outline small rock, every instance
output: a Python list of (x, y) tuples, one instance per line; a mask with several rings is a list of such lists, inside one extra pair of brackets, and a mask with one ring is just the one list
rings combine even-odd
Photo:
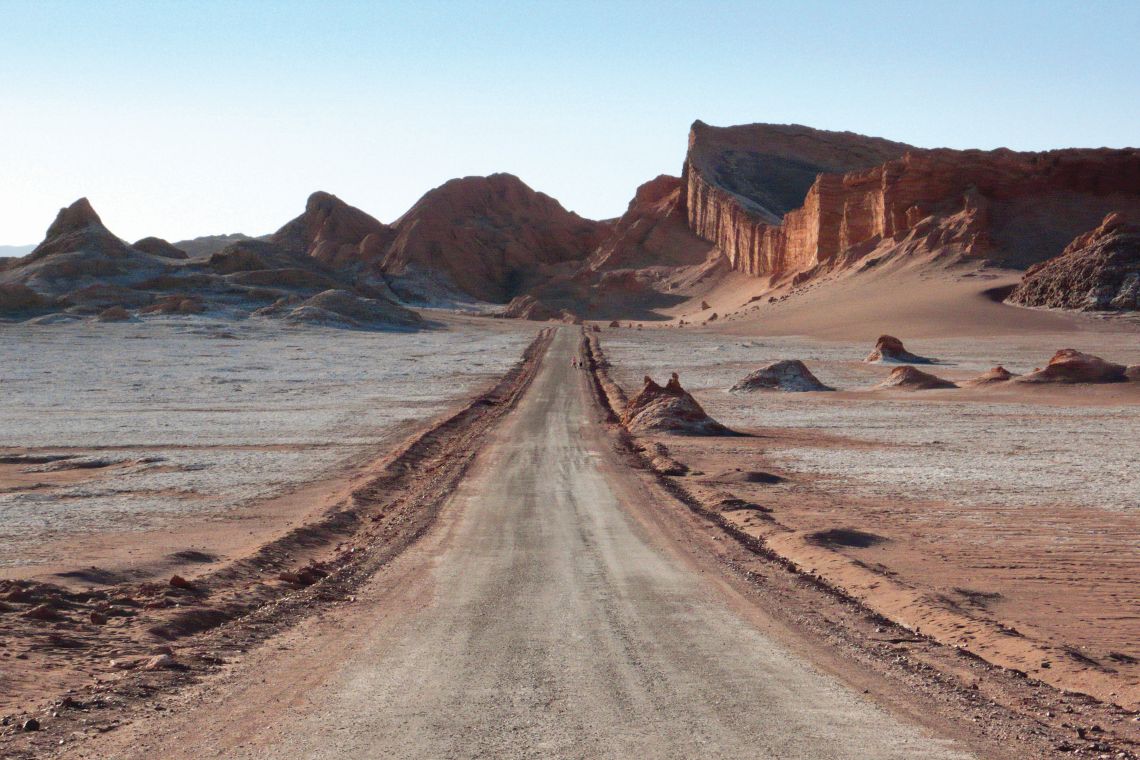
[(90, 620), (92, 624), (99, 625), (103, 625), (107, 623), (108, 619), (107, 615), (97, 610), (93, 610), (90, 614)]
[(40, 722), (34, 718), (28, 718), (22, 725), (22, 729), (27, 732), (32, 732), (39, 731), (41, 727)]
[(154, 671), (164, 669), (170, 669), (176, 667), (177, 663), (171, 655), (167, 654), (160, 654), (149, 659), (144, 666), (147, 671)]
[(46, 621), (51, 621), (59, 619), (59, 613), (48, 604), (40, 604), (24, 612), (24, 617), (37, 620)]
[(171, 587), (188, 590), (193, 590), (194, 588), (193, 584), (179, 575), (174, 575), (169, 579), (169, 584)]

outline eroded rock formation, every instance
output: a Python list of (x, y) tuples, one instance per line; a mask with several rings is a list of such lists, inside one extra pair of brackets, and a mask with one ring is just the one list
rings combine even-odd
[(996, 384), (1004, 383), (1019, 376), (1006, 370), (1003, 366), (999, 365), (992, 368), (983, 374), (960, 383), (961, 387), (978, 387)]
[(622, 421), (630, 431), (637, 433), (652, 433), (657, 432), (687, 435), (727, 435), (733, 433), (729, 429), (712, 419), (690, 393), (681, 386), (678, 375), (673, 373), (668, 383), (663, 387), (646, 376), (643, 389), (629, 401), (623, 414)]
[(661, 175), (639, 187), (625, 212), (589, 258), (589, 266), (596, 270), (630, 269), (665, 266), (670, 267), (700, 264), (707, 258), (713, 246), (689, 230), (684, 199), (684, 187), (681, 178)]
[(608, 224), (586, 220), (562, 207), (556, 200), (527, 186), (518, 178), (509, 174), (496, 174), (485, 177), (469, 177), (452, 180), (426, 194), (394, 224), (396, 235), (383, 260), (382, 268), (386, 274), (406, 276), (417, 275), (438, 278), (456, 289), (481, 300), (504, 303), (558, 272), (558, 266), (583, 262), (608, 232)]
[(370, 266), (381, 262), (396, 234), (395, 229), (380, 222), (366, 213), (346, 203), (332, 194), (318, 191), (310, 195), (303, 213), (286, 224), (270, 237), (268, 241), (289, 250), (303, 252), (324, 263), (336, 267)]
[(878, 339), (872, 352), (863, 360), (867, 362), (887, 362), (913, 364), (927, 364), (934, 363), (933, 359), (913, 354), (906, 350), (901, 340), (896, 337), (888, 335), (881, 335)]
[(1017, 378), (1018, 383), (1101, 383), (1122, 382), (1127, 380), (1126, 367), (1071, 348), (1058, 350), (1045, 367)]
[(1113, 213), (1104, 218), (1099, 226), (1073, 240), (1059, 256), (1031, 267), (1007, 300), (1012, 303), (1028, 306), (1090, 310), (1134, 311), (1140, 309), (1140, 225), (1128, 224), (1121, 214)]
[(820, 382), (801, 360), (781, 360), (768, 365), (750, 374), (732, 386), (730, 390), (734, 392), (765, 390), (773, 390), (793, 392), (829, 391), (833, 389)]
[(757, 125), (716, 129), (698, 122), (693, 127), (685, 170), (689, 227), (723, 251), (734, 269), (758, 276), (811, 275), (874, 255), (929, 253), (958, 258), (983, 258), (1022, 267), (1054, 256), (1077, 234), (1092, 227), (1110, 211), (1140, 212), (1140, 152), (1135, 149), (1060, 150), (1041, 153), (1019, 153), (1003, 149), (992, 151), (922, 150), (878, 139), (791, 126)]
[(957, 388), (956, 384), (920, 370), (912, 366), (906, 365), (894, 368), (886, 379), (875, 387), (880, 388), (896, 388), (908, 390), (929, 390), (934, 389)]

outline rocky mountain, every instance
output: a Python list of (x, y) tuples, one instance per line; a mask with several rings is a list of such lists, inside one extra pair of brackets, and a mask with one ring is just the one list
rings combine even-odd
[(585, 260), (608, 232), (608, 225), (584, 219), (562, 207), (556, 200), (529, 187), (510, 173), (452, 180), (426, 194), (394, 224), (396, 235), (383, 260), (382, 269), (386, 274), (407, 279), (430, 278), (475, 298), (503, 304), (560, 271)]
[(723, 251), (733, 269), (758, 276), (800, 275), (801, 279), (866, 258), (878, 260), (884, 255), (930, 253), (952, 258), (974, 257), (1020, 268), (1056, 255), (1074, 235), (1091, 227), (1110, 210), (1140, 210), (1140, 150), (1064, 150), (1045, 152), (923, 150), (874, 138), (788, 126), (756, 125), (715, 129), (698, 121), (693, 127), (685, 170), (689, 227)]
[(1028, 306), (1090, 310), (1140, 310), (1140, 225), (1128, 224), (1122, 215), (1114, 213), (1107, 216), (1098, 227), (1075, 238), (1060, 255), (1031, 267), (1007, 300), (1012, 303)]
[(375, 329), (382, 327), (414, 328), (423, 324), (417, 315), (395, 303), (385, 285), (357, 281), (355, 266), (335, 266), (325, 261), (366, 261), (367, 239), (381, 223), (326, 194), (318, 193), (311, 197), (304, 213), (266, 241), (241, 237), (207, 256), (188, 258), (187, 252), (159, 238), (145, 238), (131, 246), (106, 229), (86, 198), (60, 211), (42, 243), (28, 255), (9, 264), (0, 274), (0, 315), (28, 318), (44, 313), (59, 312), (68, 317), (98, 316), (101, 321), (120, 321), (147, 314), (190, 314), (213, 310), (223, 314), (277, 316), (294, 322), (313, 321), (333, 326)]
[(302, 252), (332, 267), (365, 267), (379, 264), (396, 235), (395, 229), (385, 224), (327, 192), (315, 192), (308, 198), (304, 213), (289, 222), (268, 238), (268, 242), (292, 251)]
[(45, 238), (31, 253), (10, 263), (0, 274), (0, 284), (25, 286), (47, 298), (65, 298), (70, 294), (80, 295), (93, 286), (110, 286), (124, 287), (160, 273), (168, 266), (170, 260), (132, 247), (109, 231), (86, 198), (81, 198), (68, 207), (61, 209), (47, 231)]

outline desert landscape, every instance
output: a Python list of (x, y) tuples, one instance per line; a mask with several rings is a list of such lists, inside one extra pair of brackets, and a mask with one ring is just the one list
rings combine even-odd
[[(150, 198), (171, 223), (131, 242), (113, 230), (140, 224), (79, 182), (34, 224), (43, 237), (33, 244), (1, 225), (0, 330), (0, 758), (693, 758), (1140, 758), (1140, 147), (1056, 147), (1036, 150), (949, 148), (793, 123), (710, 124), (691, 116), (669, 135), (671, 173), (648, 172), (619, 189), (624, 212), (594, 219), (518, 177), (491, 147), (466, 177), (434, 161), (458, 135), (525, 154), (541, 133), (432, 125), (401, 164), (392, 145), (342, 158), (352, 132), (322, 131), (320, 149), (340, 157), (311, 172), (308, 153), (274, 154), (290, 133), (281, 123), (254, 137), (276, 170), (207, 182), (221, 210), (233, 183), (263, 212), (287, 178), (345, 180), (346, 194), (309, 186), (255, 235), (191, 216), (213, 164), (204, 152), (188, 163)], [(665, 123), (605, 159), (636, 166)], [(392, 178), (350, 181), (379, 154)], [(311, 118), (352, 109), (329, 96)], [(182, 181), (199, 196), (185, 209), (172, 188)], [(569, 138), (544, 150), (572, 164)], [(372, 185), (400, 191), (374, 209)]]

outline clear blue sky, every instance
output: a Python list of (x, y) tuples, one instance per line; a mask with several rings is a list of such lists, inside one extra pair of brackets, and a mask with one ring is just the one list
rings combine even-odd
[(476, 3), (266, 2), (68, 2), (0, 0), (0, 244), (38, 242), (59, 207), (86, 194), (112, 230), (129, 240), (152, 234), (172, 239), (224, 232), (265, 233), (300, 212), (309, 191), (325, 189), (389, 222), (427, 190), (455, 176), (510, 171), (587, 217), (619, 215), (639, 183), (660, 173), (679, 173), (690, 123), (794, 122), (885, 136), (923, 146), (1037, 148), (1140, 145), (1140, 2), (720, 2), (482, 2)]

